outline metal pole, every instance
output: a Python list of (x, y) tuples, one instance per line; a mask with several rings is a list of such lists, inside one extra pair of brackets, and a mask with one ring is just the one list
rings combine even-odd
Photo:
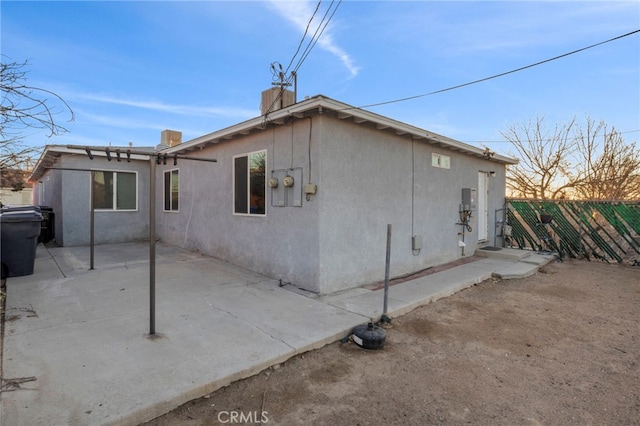
[[(157, 153), (151, 154), (147, 151), (127, 149), (121, 153), (127, 155), (127, 162), (132, 154), (139, 155), (143, 155), (149, 159), (150, 163), (149, 172), (150, 176), (149, 183), (149, 219), (149, 259), (150, 303), (150, 335), (155, 335), (155, 261), (156, 219), (155, 215), (156, 203), (156, 163), (161, 155)], [(90, 171), (92, 175), (91, 190), (91, 247), (90, 251), (91, 263), (91, 269), (93, 269), (94, 223), (93, 190), (94, 170), (90, 169), (55, 167), (50, 167), (47, 169), (58, 170)], [(217, 162), (217, 159), (207, 158), (193, 157), (177, 154), (163, 154), (162, 157), (165, 161), (172, 158), (174, 162), (178, 159), (182, 159), (196, 161)], [(91, 150), (102, 152), (108, 151), (110, 147), (94, 147), (71, 145), (66, 146), (70, 149), (81, 149), (87, 152), (90, 159), (93, 159)], [(115, 153), (119, 154), (117, 148)]]
[(293, 71), (292, 71), (291, 75), (292, 74), (294, 78), (294, 103), (297, 103), (297, 72)]
[(392, 229), (392, 225), (388, 223), (387, 230), (386, 258), (385, 271), (384, 296), (383, 315), (383, 319), (386, 317), (388, 305), (388, 292), (389, 286), (390, 264), (391, 241)]
[(150, 211), (149, 230), (149, 263), (150, 267), (149, 271), (150, 289), (150, 335), (155, 335), (155, 249), (156, 231), (155, 227), (156, 223), (155, 213), (156, 195), (156, 159), (154, 156), (150, 156), (150, 160), (149, 197), (149, 207)]
[(95, 171), (91, 170), (90, 196), (90, 204), (91, 202), (90, 211), (90, 270), (94, 270), (94, 241), (95, 219), (94, 196), (94, 188), (93, 188), (95, 180)]

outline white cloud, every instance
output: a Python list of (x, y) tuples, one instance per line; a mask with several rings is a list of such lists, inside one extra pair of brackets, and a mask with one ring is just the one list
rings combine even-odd
[(73, 126), (70, 126), (70, 132), (58, 138), (68, 144), (105, 145), (111, 142), (115, 145), (124, 146), (132, 140), (136, 146), (154, 146), (160, 141), (160, 132), (166, 129), (173, 129), (182, 132), (184, 142), (211, 132), (211, 128), (201, 129), (204, 124), (198, 121), (176, 121), (168, 118), (164, 121), (161, 117), (149, 120), (133, 117), (129, 118), (111, 114), (97, 114), (83, 110), (77, 110), (77, 119)]
[[(292, 1), (270, 0), (270, 4), (277, 13), (296, 26), (303, 34), (314, 12), (316, 3), (308, 1)], [(317, 42), (317, 46), (336, 56), (344, 65), (349, 71), (353, 78), (358, 74), (359, 70), (350, 55), (334, 41), (331, 32), (333, 26), (329, 23)], [(306, 46), (307, 38), (311, 39), (318, 29), (326, 10), (320, 7), (309, 27), (304, 46)], [(325, 19), (329, 19), (331, 13), (329, 13)], [(322, 29), (320, 28), (319, 34)]]
[(182, 105), (171, 104), (155, 101), (145, 101), (114, 97), (105, 95), (85, 94), (76, 94), (75, 98), (87, 101), (108, 104), (127, 106), (136, 108), (170, 113), (180, 115), (209, 117), (214, 116), (229, 118), (236, 118), (247, 119), (257, 116), (260, 112), (251, 109), (227, 107), (202, 106)]
[(129, 118), (121, 116), (122, 115), (114, 116), (91, 113), (91, 112), (80, 109), (76, 111), (78, 118), (76, 121), (84, 123), (89, 122), (95, 125), (96, 124), (121, 129), (151, 129), (155, 130), (162, 127), (149, 121), (143, 121), (137, 118)]

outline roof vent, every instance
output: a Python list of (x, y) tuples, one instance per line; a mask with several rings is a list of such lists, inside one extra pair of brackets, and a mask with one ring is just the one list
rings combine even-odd
[[(295, 104), (295, 97), (294, 92), (287, 90), (282, 90), (278, 87), (273, 87), (262, 92), (261, 103), (261, 114), (263, 115), (289, 106)], [(282, 96), (279, 95), (282, 91)]]

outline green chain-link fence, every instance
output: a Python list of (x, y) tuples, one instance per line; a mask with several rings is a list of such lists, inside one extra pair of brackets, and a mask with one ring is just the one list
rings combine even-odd
[(577, 201), (551, 200), (538, 201), (534, 200), (508, 199), (501, 228), (498, 232), (502, 237), (505, 246), (531, 250), (556, 252), (562, 257), (594, 259), (630, 263), (636, 265), (640, 264), (640, 202)]

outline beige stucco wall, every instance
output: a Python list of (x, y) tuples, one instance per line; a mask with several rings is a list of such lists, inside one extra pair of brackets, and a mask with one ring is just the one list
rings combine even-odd
[(12, 191), (11, 188), (0, 188), (0, 202), (4, 205), (20, 206), (25, 205), (32, 205), (33, 203), (32, 196), (33, 198), (33, 188), (25, 188), (20, 191)]

